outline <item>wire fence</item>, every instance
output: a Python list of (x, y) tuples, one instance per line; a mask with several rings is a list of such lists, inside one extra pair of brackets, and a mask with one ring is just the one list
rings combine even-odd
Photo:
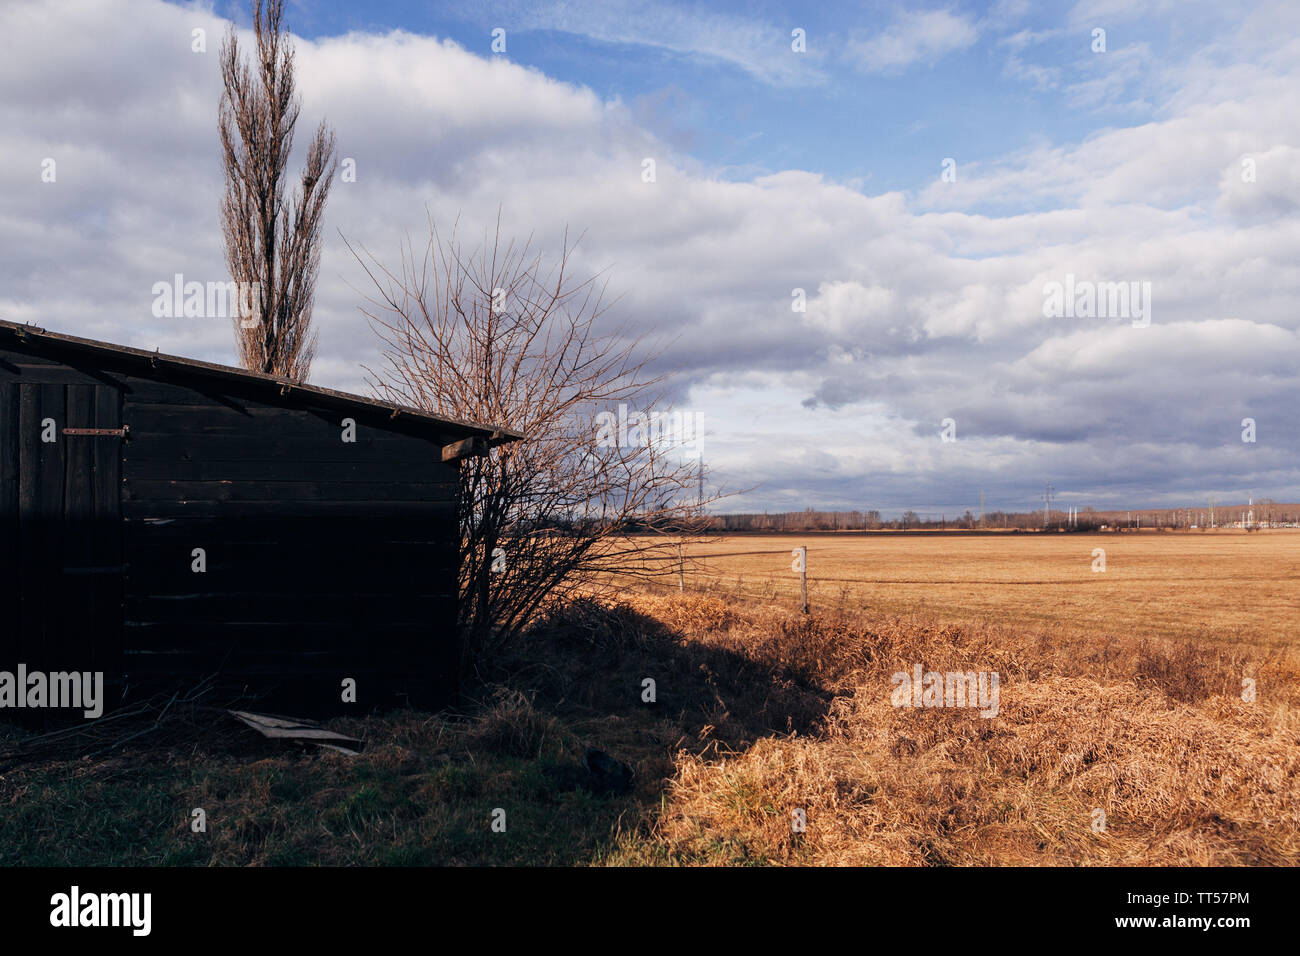
[[(666, 565), (659, 577), (638, 577), (639, 584), (667, 592), (719, 593), (757, 601), (772, 602), (792, 595), (799, 602), (806, 613), (809, 609), (809, 585), (816, 586), (816, 581), (810, 581), (807, 575), (807, 547), (802, 545), (787, 549), (685, 554), (681, 551), (676, 554), (658, 555), (647, 559)], [(749, 574), (708, 567), (705, 562), (720, 558), (769, 557), (780, 555), (790, 562), (784, 575), (777, 566), (768, 574)]]
[[(658, 570), (633, 576), (638, 584), (661, 592), (698, 593), (717, 593), (764, 602), (792, 601), (807, 611), (812, 604), (841, 606), (850, 599), (852, 590), (865, 587), (964, 587), (1031, 588), (1045, 586), (1077, 587), (1080, 582), (1068, 577), (1025, 576), (1021, 571), (1012, 576), (862, 576), (844, 573), (846, 569), (833, 565), (834, 558), (824, 548), (812, 553), (804, 544), (787, 549), (691, 553), (687, 551), (646, 557), (658, 566)], [(783, 556), (785, 563), (774, 562), (769, 570), (716, 568), (708, 565), (713, 559)]]

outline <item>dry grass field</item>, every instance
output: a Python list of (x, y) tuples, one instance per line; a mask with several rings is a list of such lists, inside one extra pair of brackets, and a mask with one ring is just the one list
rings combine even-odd
[[(1075, 634), (1211, 638), (1260, 646), (1290, 646), (1300, 625), (1300, 529), (1258, 532), (1049, 534), (824, 534), (740, 536), (709, 540), (687, 548), (686, 591), (726, 593), (795, 608), (799, 599), (799, 577), (791, 571), (791, 548), (807, 545), (809, 599), (813, 609), (858, 609), (923, 617), (936, 622), (1001, 623)], [(1105, 550), (1105, 572), (1094, 572), (1094, 548)]]
[[(698, 653), (727, 651), (749, 668), (708, 666), (715, 693), (714, 720), (675, 756), (663, 805), (644, 830), (621, 841), (615, 862), (945, 865), (1295, 865), (1300, 859), (1300, 660), (1294, 650), (1228, 649), (1213, 642), (1094, 636), (1059, 642), (1042, 632), (997, 624), (939, 625), (863, 612), (802, 615), (777, 608), (730, 605), (711, 597), (649, 596), (631, 603), (676, 632)], [(890, 699), (891, 675), (918, 664), (940, 671), (989, 669), (1002, 675), (1002, 706), (991, 720), (960, 709), (896, 707)], [(744, 724), (758, 713), (771, 725), (787, 717), (786, 732), (749, 735)], [(1247, 703), (1240, 692), (1243, 676), (1257, 682), (1259, 697)], [(789, 816), (798, 808), (808, 821), (804, 833), (792, 833)]]
[[(735, 538), (703, 545), (705, 553), (784, 550), (785, 554), (712, 559), (728, 585), (776, 593), (776, 600), (625, 589), (614, 599), (578, 598), (539, 620), (526, 639), (483, 671), (458, 714), (401, 713), (331, 722), (333, 728), (367, 741), (357, 757), (289, 748), (205, 713), (124, 752), (22, 758), (23, 732), (0, 731), (0, 865), (496, 865), (1300, 865), (1300, 655), (1288, 631), (1297, 620), (1293, 591), (1300, 535), (1201, 536), (833, 539), (809, 536), (813, 613), (796, 611), (788, 538)], [(990, 717), (969, 708), (895, 706), (892, 675), (914, 669), (999, 674), (1001, 699)], [(600, 748), (634, 769), (631, 792), (603, 793), (584, 785), (579, 763), (586, 748)], [(210, 830), (197, 837), (187, 825), (191, 808), (204, 807)], [(1107, 549), (1107, 573), (1091, 573), (1091, 548)], [(508, 831), (491, 830), (494, 807), (508, 812)]]

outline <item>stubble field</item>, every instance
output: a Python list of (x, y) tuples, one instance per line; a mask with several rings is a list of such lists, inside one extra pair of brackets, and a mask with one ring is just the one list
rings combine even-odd
[[(994, 623), (1078, 634), (1165, 638), (1207, 638), (1262, 647), (1289, 646), (1300, 623), (1300, 529), (1256, 532), (1045, 534), (801, 534), (732, 536), (687, 546), (684, 579), (687, 592), (720, 592), (797, 608), (800, 601), (800, 578), (793, 569), (792, 549), (807, 545), (809, 604), (816, 610), (864, 610), (947, 622)], [(1101, 567), (1095, 548), (1104, 551), (1104, 572)], [(675, 577), (666, 586), (676, 591)]]

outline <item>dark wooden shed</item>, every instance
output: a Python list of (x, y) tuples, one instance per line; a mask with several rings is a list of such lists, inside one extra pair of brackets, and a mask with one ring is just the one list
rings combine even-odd
[[(218, 673), (222, 690), (261, 694), (266, 707), (316, 716), (401, 705), (436, 706), (452, 701), (456, 690), (457, 462), (523, 436), (506, 429), (434, 417), (413, 409), (227, 367), (57, 334), (0, 320), (0, 671), (103, 671), (109, 707)], [(356, 681), (356, 704), (343, 703), (344, 680)]]

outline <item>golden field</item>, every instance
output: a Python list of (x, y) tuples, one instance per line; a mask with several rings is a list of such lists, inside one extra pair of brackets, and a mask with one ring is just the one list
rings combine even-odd
[[(1283, 529), (1249, 533), (1237, 531), (1070, 534), (824, 534), (736, 535), (687, 545), (686, 591), (722, 593), (797, 607), (800, 577), (792, 571), (792, 548), (807, 545), (809, 602), (814, 610), (865, 610), (945, 622), (994, 623), (1078, 634), (1180, 638), (1210, 638), (1270, 647), (1290, 645), (1300, 624), (1300, 530)], [(1093, 571), (1096, 548), (1105, 551), (1105, 572)], [(676, 591), (675, 576), (666, 586)]]

